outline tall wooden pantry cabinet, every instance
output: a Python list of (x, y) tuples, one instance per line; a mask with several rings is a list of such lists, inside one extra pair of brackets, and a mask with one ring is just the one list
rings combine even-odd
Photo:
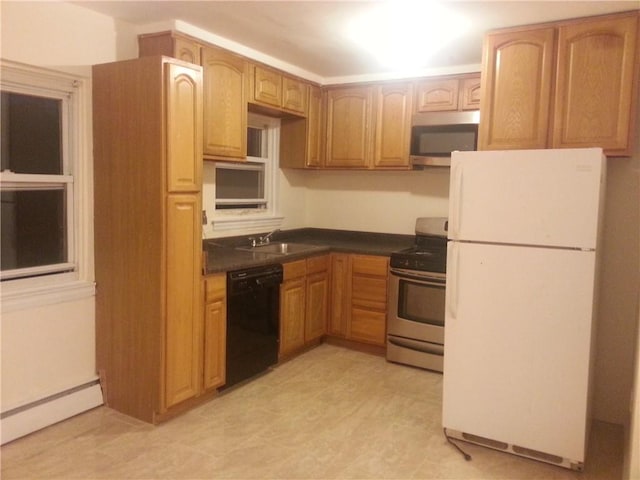
[(201, 288), (202, 82), (202, 67), (166, 57), (154, 56), (93, 66), (93, 96), (95, 239), (97, 365), (107, 406), (148, 422), (158, 423), (203, 393), (203, 312)]

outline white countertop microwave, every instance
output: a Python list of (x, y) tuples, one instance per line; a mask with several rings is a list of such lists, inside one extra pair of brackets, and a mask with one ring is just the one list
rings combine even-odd
[(451, 155), (452, 151), (473, 151), (477, 149), (477, 145), (479, 118), (479, 111), (464, 111), (462, 112), (435, 112), (415, 114), (412, 118), (411, 145), (410, 156), (411, 164), (414, 169), (420, 169), (428, 167), (450, 167)]

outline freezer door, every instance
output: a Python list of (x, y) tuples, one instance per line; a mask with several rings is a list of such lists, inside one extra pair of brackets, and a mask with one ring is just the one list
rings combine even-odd
[(443, 427), (565, 458), (578, 462), (584, 461), (591, 345), (595, 252), (449, 242), (448, 258), (443, 389)]
[(587, 249), (595, 249), (601, 204), (600, 199), (603, 193), (606, 161), (600, 148), (582, 149), (456, 152), (452, 156), (449, 214), (449, 239), (511, 244), (538, 245)]

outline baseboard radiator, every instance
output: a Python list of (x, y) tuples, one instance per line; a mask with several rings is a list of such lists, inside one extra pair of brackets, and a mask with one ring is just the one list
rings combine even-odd
[(0, 444), (4, 444), (51, 425), (103, 404), (103, 397), (98, 378), (86, 383), (19, 407), (0, 413)]

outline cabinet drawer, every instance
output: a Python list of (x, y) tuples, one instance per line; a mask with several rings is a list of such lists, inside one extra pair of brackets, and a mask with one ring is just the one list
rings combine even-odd
[(210, 303), (226, 296), (226, 275), (219, 275), (217, 276), (210, 276), (205, 279), (205, 302)]
[(329, 262), (329, 255), (324, 255), (322, 256), (312, 257), (307, 259), (307, 272), (308, 274), (312, 273), (321, 272), (328, 270)]
[(354, 255), (352, 258), (352, 270), (353, 274), (373, 275), (387, 277), (388, 265), (388, 258), (380, 256)]
[(305, 276), (307, 271), (307, 263), (304, 259), (283, 264), (283, 271), (284, 281), (296, 278)]
[(352, 279), (352, 303), (382, 311), (386, 311), (387, 291), (387, 283), (386, 278), (368, 277), (354, 275)]
[(354, 307), (351, 312), (351, 326), (350, 335), (353, 340), (357, 340), (380, 345), (384, 345), (385, 341), (386, 319), (385, 313), (365, 310)]

